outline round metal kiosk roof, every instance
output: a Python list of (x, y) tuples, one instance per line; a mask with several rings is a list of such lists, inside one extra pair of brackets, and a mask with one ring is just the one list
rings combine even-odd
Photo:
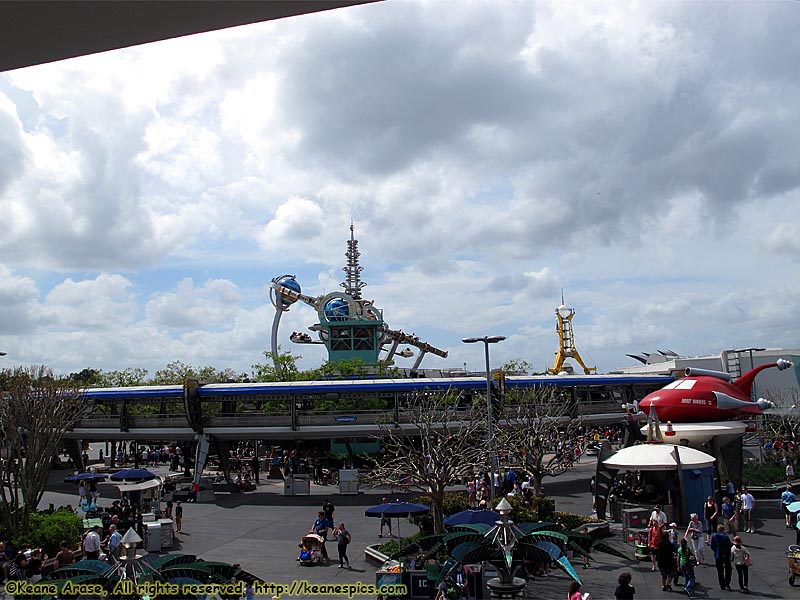
[(661, 442), (660, 444), (639, 444), (621, 450), (602, 462), (607, 468), (620, 470), (625, 469), (647, 471), (678, 470), (678, 463), (675, 456), (677, 451), (682, 468), (688, 468), (697, 469), (712, 466), (716, 459), (706, 453), (684, 446), (678, 446)]

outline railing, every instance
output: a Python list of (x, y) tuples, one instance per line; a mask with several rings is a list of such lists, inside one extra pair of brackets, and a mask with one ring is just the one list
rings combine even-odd
[[(390, 410), (377, 411), (373, 410), (363, 411), (353, 410), (351, 411), (328, 411), (324, 412), (300, 411), (296, 412), (297, 426), (340, 426), (366, 424), (372, 425), (383, 422), (394, 423), (394, 411)], [(210, 427), (292, 427), (292, 418), (290, 412), (266, 414), (254, 411), (229, 415), (204, 416), (204, 425)], [(190, 427), (184, 414), (168, 413), (167, 414), (129, 415), (125, 418), (127, 426), (131, 428), (179, 428)], [(594, 414), (619, 412), (622, 419), (623, 414), (618, 403), (614, 400), (601, 402), (577, 402), (577, 416), (590, 416)], [(120, 416), (99, 413), (85, 417), (74, 426), (80, 428), (118, 428), (120, 424)], [(413, 411), (401, 408), (399, 414), (399, 423), (412, 423), (415, 419)], [(513, 418), (517, 410), (516, 406), (506, 405), (503, 410), (503, 415), (507, 418)], [(450, 414), (450, 420), (458, 420), (457, 414)]]
[(242, 414), (223, 416), (212, 416), (204, 418), (204, 425), (210, 427), (272, 427), (291, 426), (291, 416), (288, 414)]
[(333, 411), (318, 413), (307, 411), (301, 411), (297, 413), (297, 421), (299, 426), (318, 426), (323, 425), (338, 426), (354, 424), (374, 424), (378, 422), (391, 422), (393, 419), (393, 411), (387, 411), (378, 412), (372, 411)]

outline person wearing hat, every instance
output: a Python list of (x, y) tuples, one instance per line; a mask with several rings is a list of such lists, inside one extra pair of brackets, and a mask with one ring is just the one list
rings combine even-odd
[(84, 542), (84, 558), (88, 560), (98, 560), (99, 558), (101, 542), (100, 535), (101, 528), (99, 525), (95, 525), (87, 535)]
[(668, 534), (668, 538), (675, 547), (677, 551), (679, 544), (677, 526), (675, 522), (669, 524), (670, 529)]

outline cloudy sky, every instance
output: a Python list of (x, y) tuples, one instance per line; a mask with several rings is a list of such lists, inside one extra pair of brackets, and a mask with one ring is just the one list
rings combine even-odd
[[(361, 246), (365, 297), (384, 310), (386, 322), (451, 352), (447, 360), (428, 355), (422, 366), (483, 368), (482, 348), (459, 342), (465, 336), (504, 334), (508, 339), (492, 349), (493, 364), (521, 358), (540, 370), (552, 365), (557, 343), (554, 314), (562, 289), (575, 314), (576, 345), (586, 361), (604, 371), (635, 364), (625, 353), (667, 348), (690, 356), (750, 345), (797, 348), (800, 325), (800, 147), (800, 11), (795, 3), (582, 3), (388, 0), (380, 3), (248, 26), (0, 73), (0, 345), (2, 366), (46, 364), (58, 371), (144, 367), (152, 373), (172, 360), (248, 372), (268, 348), (272, 317), (267, 285), (275, 275), (294, 273), (308, 295), (339, 290), (351, 219)], [(310, 368), (325, 360), (321, 347), (294, 346), (288, 334), (317, 322), (313, 309), (295, 305), (284, 318), (279, 340)]]

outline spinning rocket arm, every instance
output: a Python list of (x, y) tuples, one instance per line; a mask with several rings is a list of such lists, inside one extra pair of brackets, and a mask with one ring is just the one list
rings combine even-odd
[(284, 305), (280, 302), (282, 296), (293, 301), (301, 300), (318, 311), (323, 296), (313, 297), (301, 293), (279, 284), (279, 281), (286, 276), (282, 276), (272, 280), (270, 284), (270, 295), (273, 305), (280, 310), (284, 311), (288, 310), (290, 304)]
[(385, 336), (393, 341), (386, 360), (391, 360), (399, 344), (404, 343), (414, 346), (420, 350), (417, 358), (412, 368), (414, 370), (418, 368), (425, 354), (429, 352), (443, 358), (448, 357), (448, 352), (435, 347), (425, 342), (420, 341), (417, 335), (410, 335), (398, 330), (387, 329), (383, 332)]

